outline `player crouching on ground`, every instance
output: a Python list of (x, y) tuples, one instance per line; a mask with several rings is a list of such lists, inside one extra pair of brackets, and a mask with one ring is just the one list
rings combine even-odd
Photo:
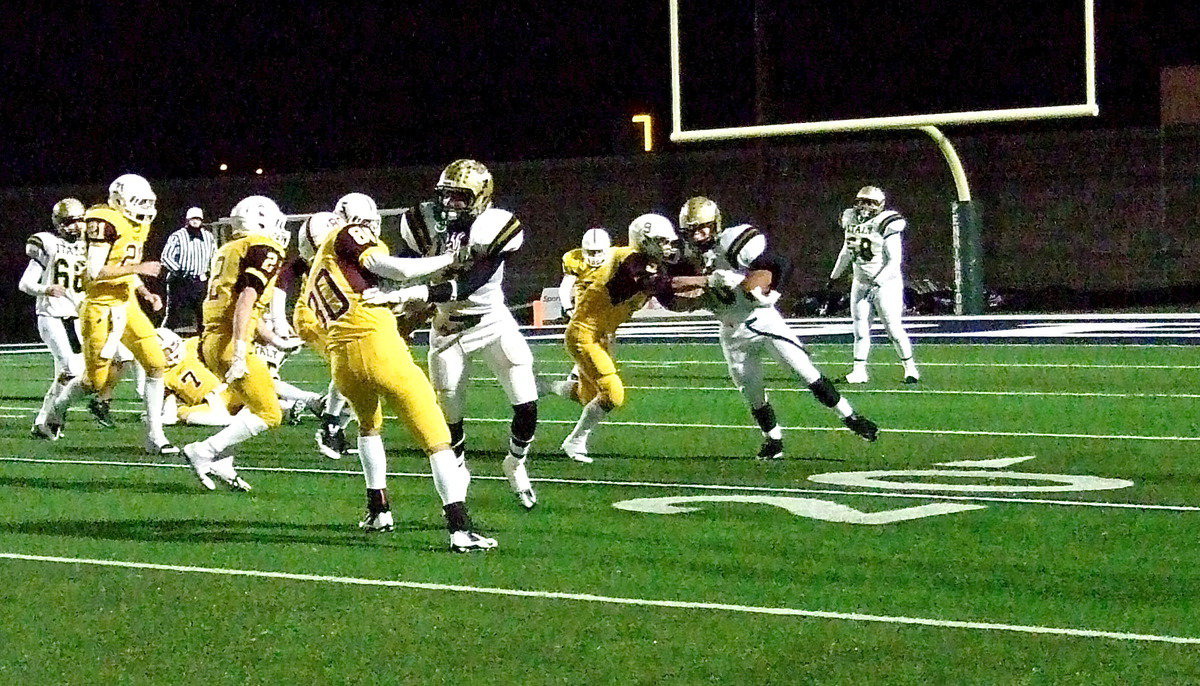
[(397, 290), (379, 290), (390, 281), (401, 285), (454, 265), (454, 253), (424, 258), (394, 258), (379, 237), (381, 219), (373, 199), (360, 193), (352, 193), (339, 200), (336, 211), (345, 222), (318, 248), (301, 299), (310, 303), (320, 325), (326, 330), (333, 380), (353, 409), (359, 424), (358, 446), (366, 484), (367, 516), (359, 525), (366, 531), (391, 531), (394, 525), (386, 490), (387, 458), (381, 434), (384, 401), (391, 403), (429, 459), (435, 488), (441, 499), (453, 552), (494, 549), (498, 542), (473, 531), (465, 500), (471, 478), (464, 461), (451, 448), (450, 432), (430, 381), (414, 362), (389, 306), (412, 300), (445, 301), (454, 297), (454, 284), (419, 285)]
[(207, 439), (185, 445), (184, 452), (201, 484), (210, 491), (215, 488), (212, 477), (216, 477), (235, 490), (247, 491), (251, 488), (235, 471), (231, 450), (237, 445), (281, 423), (282, 413), (270, 371), (251, 346), (265, 298), (270, 296), (282, 262), (282, 246), (278, 241), (286, 218), (272, 200), (262, 196), (250, 196), (238, 203), (231, 212), (234, 239), (219, 248), (213, 259), (209, 280), (209, 290), (203, 306), (204, 327), (200, 338), (199, 359), (227, 383), (232, 399), (243, 406), (229, 425)]
[(707, 293), (705, 303), (720, 323), (720, 342), (732, 381), (743, 395), (764, 436), (764, 442), (758, 454), (759, 459), (775, 459), (783, 456), (782, 432), (766, 393), (762, 360), (764, 352), (800, 376), (818, 401), (834, 410), (849, 429), (869, 442), (876, 439), (878, 428), (872, 421), (855, 413), (851, 405), (813, 364), (802, 344), (791, 331), (775, 305), (786, 269), (784, 259), (768, 251), (765, 235), (747, 223), (723, 229), (720, 210), (716, 203), (706, 197), (693, 197), (681, 209), (679, 223), (683, 238), (689, 245), (701, 275), (676, 277), (675, 285), (705, 286)]
[(584, 406), (577, 424), (560, 445), (567, 456), (579, 462), (590, 463), (589, 440), (592, 432), (611, 412), (625, 404), (625, 389), (612, 357), (612, 343), (617, 327), (629, 319), (652, 296), (671, 291), (671, 282), (666, 266), (678, 261), (680, 253), (676, 231), (669, 220), (657, 214), (644, 214), (630, 225), (631, 246), (613, 249), (611, 256), (592, 276), (592, 281), (577, 299), (575, 312), (565, 332), (565, 346), (578, 367), (579, 379), (571, 396)]

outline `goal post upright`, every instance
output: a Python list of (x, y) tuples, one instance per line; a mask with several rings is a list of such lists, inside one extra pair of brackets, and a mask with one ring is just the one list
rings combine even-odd
[(932, 113), (913, 115), (769, 124), (685, 130), (683, 126), (682, 109), (682, 68), (680, 55), (679, 0), (668, 0), (669, 8), (672, 142), (680, 143), (773, 137), (777, 136), (907, 129), (920, 129), (937, 144), (950, 169), (955, 187), (955, 199), (951, 204), (956, 314), (982, 314), (985, 306), (981, 226), (978, 208), (972, 197), (964, 168), (954, 148), (938, 126), (1043, 120), (1097, 116), (1099, 111), (1096, 93), (1095, 0), (1082, 0), (1084, 39), (1084, 103), (988, 110), (981, 111)]

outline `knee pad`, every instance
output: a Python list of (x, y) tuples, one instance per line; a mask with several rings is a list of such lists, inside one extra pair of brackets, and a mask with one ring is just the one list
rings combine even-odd
[(602, 404), (609, 412), (613, 409), (621, 407), (625, 402), (625, 390), (622, 382), (618, 376), (614, 374), (610, 374), (600, 379), (597, 383)]
[(528, 441), (533, 438), (537, 423), (537, 403), (533, 401), (513, 406), (513, 416), (511, 424), (511, 433), (512, 437), (521, 441)]
[(821, 376), (818, 380), (809, 385), (809, 388), (818, 401), (824, 405), (830, 407), (834, 407), (839, 402), (841, 398), (840, 394), (830, 380), (826, 376)]

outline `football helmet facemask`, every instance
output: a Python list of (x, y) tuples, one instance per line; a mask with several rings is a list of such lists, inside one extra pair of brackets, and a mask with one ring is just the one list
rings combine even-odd
[(238, 203), (233, 209), (230, 214), (233, 236), (238, 237), (254, 234), (268, 237), (277, 240), (284, 230), (285, 217), (274, 201), (264, 196), (249, 196)]
[(870, 219), (883, 210), (886, 201), (886, 197), (884, 193), (880, 188), (872, 186), (865, 186), (858, 191), (855, 199), (854, 208), (858, 221), (862, 222)]
[(587, 230), (581, 239), (581, 246), (584, 261), (589, 267), (596, 268), (603, 264), (611, 253), (611, 239), (608, 233), (604, 228), (597, 227)]
[(364, 194), (355, 192), (347, 194), (338, 200), (334, 209), (334, 213), (343, 226), (357, 224), (367, 226), (377, 238), (380, 232), (382, 219), (375, 202), (371, 197)]
[(86, 223), (84, 217), (86, 209), (81, 201), (74, 198), (64, 198), (55, 204), (52, 210), (52, 224), (59, 235), (71, 241), (78, 240)]
[(305, 261), (311, 263), (318, 249), (338, 225), (340, 221), (338, 215), (332, 212), (317, 212), (306, 218), (299, 231), (297, 241), (299, 254)]
[(185, 352), (182, 338), (172, 330), (165, 328), (158, 328), (156, 331), (160, 345), (166, 358), (167, 366), (172, 367), (177, 365), (182, 361)]
[(491, 207), (494, 190), (493, 178), (486, 166), (477, 161), (469, 159), (460, 159), (451, 163), (442, 171), (435, 188), (437, 193), (436, 204), (438, 215), (444, 225), (464, 219), (475, 217)]
[(713, 201), (701, 195), (690, 199), (684, 204), (680, 211), (679, 222), (680, 231), (683, 240), (692, 244), (701, 252), (706, 252), (714, 247), (718, 235), (722, 229), (722, 218), (719, 206)]
[(672, 264), (679, 260), (678, 234), (670, 221), (661, 215), (653, 214), (644, 214), (635, 219), (630, 226), (629, 233), (633, 247), (637, 250), (659, 261)]
[(126, 218), (138, 224), (147, 224), (152, 222), (156, 216), (156, 196), (145, 178), (135, 174), (124, 174), (113, 181), (109, 187), (109, 205), (119, 210)]

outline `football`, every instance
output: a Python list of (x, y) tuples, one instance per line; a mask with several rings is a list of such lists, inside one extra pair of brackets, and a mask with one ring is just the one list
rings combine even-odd
[(758, 286), (762, 291), (765, 295), (771, 291), (772, 273), (766, 270), (755, 270), (748, 274), (741, 284), (741, 289), (746, 292), (749, 292)]

